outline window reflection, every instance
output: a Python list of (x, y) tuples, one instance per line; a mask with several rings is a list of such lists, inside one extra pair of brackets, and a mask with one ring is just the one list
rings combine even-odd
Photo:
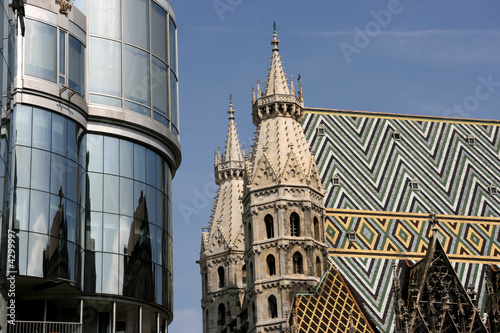
[(119, 239), (119, 226), (118, 215), (110, 214), (103, 214), (103, 251), (118, 253)]
[(120, 0), (109, 0), (105, 1), (89, 1), (89, 9), (91, 20), (89, 20), (90, 28), (90, 33), (111, 37), (118, 39), (121, 39), (121, 9)]
[(35, 147), (48, 150), (50, 149), (51, 135), (51, 113), (41, 109), (35, 108), (33, 110), (33, 139), (32, 146)]
[(46, 255), (46, 249), (48, 242), (48, 236), (34, 233), (30, 233), (29, 236), (28, 261), (27, 264), (27, 275), (40, 277), (44, 277), (44, 269), (43, 265), (45, 261)]
[(131, 216), (133, 215), (134, 207), (133, 208), (134, 202), (133, 198), (134, 188), (134, 184), (133, 180), (121, 177), (120, 180), (120, 214)]
[(56, 28), (40, 22), (27, 19), (26, 22), (25, 45), (25, 73), (48, 81), (56, 82)]
[(30, 182), (31, 176), (30, 178), (31, 156), (31, 149), (24, 147), (16, 147), (14, 154), (15, 161), (14, 182), (16, 186), (23, 187), (30, 187)]
[(24, 105), (15, 108), (14, 115), (14, 119), (13, 123), (15, 127), (14, 126), (14, 130), (15, 140), (12, 142), (18, 145), (31, 145), (31, 135), (32, 113), (32, 108)]
[(69, 62), (68, 75), (69, 73), (68, 84), (69, 88), (74, 90), (82, 96), (85, 94), (85, 87), (84, 83), (85, 73), (85, 61), (84, 57), (85, 53), (85, 47), (73, 36), (69, 35)]
[[(89, 74), (90, 92), (101, 93), (121, 97), (121, 69), (122, 65), (121, 56), (121, 43), (103, 39), (101, 38), (90, 37), (90, 45)], [(107, 21), (103, 21), (106, 25), (107, 25)], [(106, 57), (101, 56), (105, 53)]]
[(58, 154), (66, 155), (67, 129), (67, 123), (66, 119), (60, 115), (56, 114), (52, 114), (52, 151)]
[(125, 41), (141, 47), (145, 49), (149, 49), (149, 1), (145, 0), (137, 0), (133, 1), (125, 1), (124, 8), (124, 33)]
[(29, 230), (40, 233), (47, 234), (48, 230), (49, 203), (50, 198), (48, 193), (41, 192), (32, 190), (30, 194), (30, 217)]
[(119, 196), (120, 192), (119, 187), (119, 178), (116, 176), (104, 175), (104, 211), (118, 214), (119, 210), (118, 203), (119, 205)]
[(50, 188), (50, 182), (49, 184), (50, 176), (50, 154), (49, 152), (36, 149), (32, 149), (31, 172), (31, 187), (35, 189), (44, 191), (49, 192)]
[[(149, 72), (150, 74), (149, 65), (149, 57), (147, 53), (135, 47), (126, 45), (124, 54), (125, 60), (125, 78), (125, 98), (129, 99), (136, 102), (147, 105), (150, 105), (150, 91)], [(131, 24), (138, 28), (136, 21), (132, 19)]]
[(111, 137), (104, 137), (104, 156), (106, 157), (104, 160), (104, 173), (119, 175), (119, 155), (120, 151), (119, 146), (119, 140), (115, 138)]
[(130, 142), (125, 140), (120, 140), (120, 175), (126, 177), (133, 178), (133, 163), (130, 162), (133, 161), (133, 143)]
[(158, 5), (154, 2), (151, 2), (152, 14), (152, 49), (153, 53), (165, 62), (167, 61), (167, 56), (166, 33), (167, 29), (166, 24), (166, 12)]

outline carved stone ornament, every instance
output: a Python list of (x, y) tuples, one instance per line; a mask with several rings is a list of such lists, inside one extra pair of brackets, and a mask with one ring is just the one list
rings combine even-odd
[(72, 9), (73, 5), (70, 2), (70, 0), (55, 0), (56, 3), (61, 5), (60, 6), (59, 12), (62, 14), (66, 14), (64, 15), (68, 16), (68, 11)]

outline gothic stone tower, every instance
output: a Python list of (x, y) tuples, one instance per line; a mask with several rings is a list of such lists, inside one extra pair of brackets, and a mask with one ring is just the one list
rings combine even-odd
[(326, 248), (324, 232), (324, 224), (325, 212), (323, 204), (324, 194), (319, 177), (315, 160), (310, 151), (300, 123), (304, 116), (302, 88), (300, 84), (299, 97), (296, 96), (292, 78), (289, 87), (283, 68), (278, 48), (279, 41), (275, 32), (271, 43), (273, 47), (271, 60), (265, 92), (261, 93), (258, 85), (257, 96), (253, 95), (253, 121), (257, 128), (253, 149), (246, 164), (246, 174), (243, 198), (243, 222), (245, 226), (245, 258), (248, 269), (248, 284), (246, 292), (246, 301), (248, 312), (249, 332), (283, 332), (296, 293), (311, 291), (316, 287), (326, 266)]
[(220, 149), (216, 152), (214, 166), (216, 184), (219, 185), (209, 226), (208, 231), (203, 231), (200, 257), (199, 261), (203, 284), (202, 289), (203, 333), (213, 333), (218, 332), (241, 312), (241, 306), (246, 280), (242, 217), (242, 205), (241, 198), (243, 191), (244, 176), (245, 172), (244, 161), (237, 134), (232, 102), (230, 102), (229, 113), (229, 121), (225, 151), (221, 157)]

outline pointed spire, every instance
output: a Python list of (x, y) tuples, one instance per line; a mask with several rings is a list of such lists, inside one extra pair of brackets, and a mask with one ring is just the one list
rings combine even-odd
[(271, 41), (272, 49), (273, 53), (271, 59), (271, 63), (267, 77), (266, 96), (274, 94), (291, 94), (288, 86), (281, 59), (278, 46), (280, 41), (277, 39), (276, 28), (276, 24), (274, 21), (274, 27), (273, 40)]
[(255, 103), (256, 99), (255, 92), (255, 88), (256, 87), (252, 86), (252, 104)]
[(257, 80), (257, 98), (260, 98), (261, 96), (260, 81), (259, 77)]
[(294, 86), (293, 75), (291, 75), (290, 78), (290, 90), (292, 95), (295, 95), (295, 90)]
[(236, 129), (236, 124), (234, 120), (234, 115), (235, 111), (233, 107), (232, 100), (232, 95), (231, 93), (230, 98), (229, 108), (227, 112), (229, 115), (228, 119), (229, 119), (228, 129), (225, 149), (223, 162), (232, 161), (243, 161), (238, 137)]

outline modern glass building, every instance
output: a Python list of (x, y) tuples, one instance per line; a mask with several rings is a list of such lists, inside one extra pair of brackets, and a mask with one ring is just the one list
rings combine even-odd
[(166, 0), (53, 1), (39, 0), (15, 1), (1, 0), (0, 25), (2, 34), (0, 75), (1, 85), (0, 197), (1, 201), (0, 280), (0, 332), (166, 332), (172, 319), (172, 220), (171, 181), (181, 161), (178, 114), (177, 29), (175, 13)]

